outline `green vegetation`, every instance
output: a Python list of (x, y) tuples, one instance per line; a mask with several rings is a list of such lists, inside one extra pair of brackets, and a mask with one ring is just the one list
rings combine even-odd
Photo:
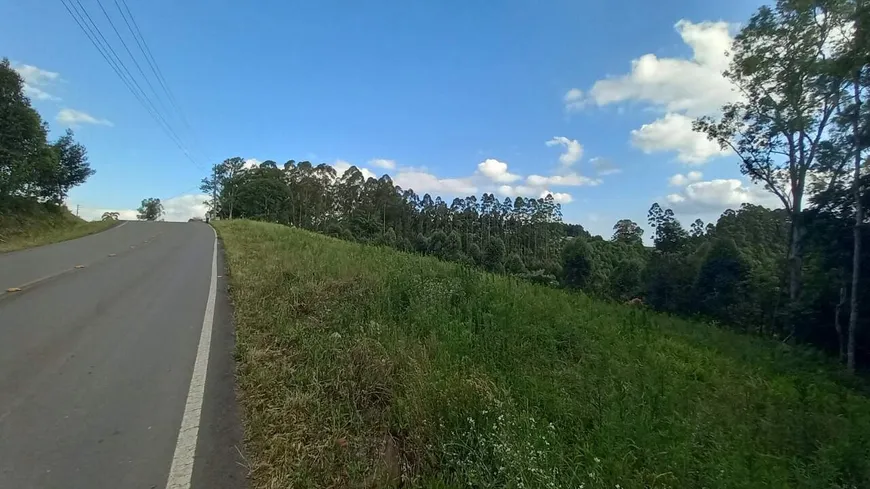
[[(773, 210), (749, 204), (726, 210), (714, 224), (695, 220), (686, 230), (671, 210), (653, 202), (647, 217), (654, 247), (644, 247), (642, 226), (625, 218), (617, 221), (611, 239), (591, 235), (578, 224), (563, 224), (561, 207), (552, 196), (499, 198), (492, 192), (448, 200), (395, 185), (389, 175), (365, 179), (364, 171), (352, 166), (339, 176), (331, 165), (289, 160), (281, 167), (272, 159), (255, 168), (245, 168), (245, 160), (236, 156), (216, 165), (200, 189), (212, 196), (210, 215), (223, 218), (246, 218), (285, 224), (353, 241), (411, 251), (538, 283), (580, 290), (591, 296), (646, 305), (663, 312), (711, 320), (734, 330), (796, 344), (809, 344), (838, 357), (850, 373), (870, 363), (870, 287), (861, 287), (860, 277), (870, 275), (870, 249), (860, 246), (870, 233), (870, 223), (864, 210), (870, 202), (870, 107), (870, 3), (851, 0), (780, 0), (758, 9), (735, 38), (729, 53), (730, 66), (723, 75), (744, 97), (723, 107), (719, 116), (698, 118), (692, 128), (737, 156), (742, 173), (777, 197), (782, 208)], [(680, 194), (667, 199), (679, 203)]]
[[(870, 401), (832, 364), (806, 350), (635, 307), (614, 304), (429, 257), (414, 256), (382, 246), (360, 245), (280, 225), (245, 221), (215, 222), (226, 249), (237, 330), (238, 376), (253, 487), (387, 487), (401, 479), (408, 487), (579, 488), (854, 488), (870, 486)], [(720, 246), (714, 256), (728, 256), (729, 245)]]
[(70, 189), (85, 182), (94, 172), (90, 167), (85, 148), (74, 140), (72, 132), (68, 131), (54, 142), (48, 142), (48, 127), (24, 94), (24, 83), (21, 77), (6, 58), (0, 60), (0, 251), (8, 251), (76, 238), (105, 229), (110, 226), (111, 222), (86, 223), (69, 213), (62, 204)]
[(116, 224), (116, 220), (107, 220), (92, 222), (87, 222), (75, 216), (64, 207), (59, 207), (48, 204), (34, 204), (25, 209), (19, 208), (9, 214), (0, 213), (0, 252), (6, 252), (78, 238), (104, 230)]
[(68, 131), (53, 143), (47, 140), (48, 126), (31, 106), (30, 101), (24, 94), (24, 83), (21, 77), (11, 66), (10, 62), (5, 58), (0, 61), (0, 209), (12, 208), (23, 201), (34, 201), (61, 204), (70, 189), (86, 181), (94, 172), (90, 167), (85, 148), (74, 141), (72, 132)]
[(160, 199), (158, 198), (147, 198), (142, 200), (141, 204), (137, 211), (137, 218), (140, 220), (144, 220), (153, 221), (160, 220), (164, 213), (164, 209)]
[[(216, 167), (229, 176), (218, 178), (216, 207), (219, 218), (239, 217), (283, 223), (359, 243), (384, 245), (519, 277), (534, 282), (582, 290), (588, 295), (626, 302), (638, 298), (656, 310), (687, 316), (700, 316), (741, 332), (814, 345), (846, 360), (848, 308), (840, 299), (848, 291), (852, 265), (854, 215), (848, 186), (836, 186), (812, 198), (814, 206), (803, 214), (802, 256), (801, 293), (796, 304), (790, 304), (788, 261), (790, 218), (785, 209), (772, 210), (749, 204), (725, 211), (715, 223), (693, 222), (687, 231), (672, 211), (653, 203), (648, 215), (653, 247), (644, 247), (642, 227), (627, 219), (617, 221), (611, 239), (591, 235), (579, 225), (561, 223), (561, 206), (551, 198), (499, 200), (492, 194), (453, 199), (451, 203), (395, 186), (388, 175), (364, 180), (359, 169), (352, 167), (339, 177), (329, 165), (289, 161), (279, 170), (273, 161), (248, 170), (240, 168), (240, 159), (230, 159)], [(865, 361), (870, 358), (870, 287), (858, 288), (856, 310), (861, 313), (855, 340), (857, 359)], [(870, 273), (870, 248), (864, 247), (858, 255), (863, 272)], [(863, 191), (862, 198), (870, 205), (870, 192)]]

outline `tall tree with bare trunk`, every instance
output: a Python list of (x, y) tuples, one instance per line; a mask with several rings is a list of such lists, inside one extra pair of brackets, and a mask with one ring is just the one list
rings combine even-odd
[[(774, 6), (762, 6), (737, 35), (732, 47), (730, 68), (723, 74), (733, 83), (741, 96), (741, 100), (724, 106), (721, 118), (704, 117), (694, 122), (694, 129), (704, 133), (723, 147), (732, 149), (740, 158), (742, 172), (774, 194), (779, 199), (789, 215), (788, 286), (790, 309), (795, 310), (800, 297), (806, 229), (804, 221), (804, 203), (808, 179), (821, 168), (820, 156), (828, 142), (824, 139), (842, 94), (843, 80), (833, 74), (831, 68), (831, 44), (839, 31), (841, 16), (832, 14), (842, 10), (845, 2), (840, 0), (778, 0)], [(838, 167), (827, 166), (827, 172), (837, 175), (844, 171), (845, 161), (841, 161)], [(794, 319), (789, 317), (789, 337), (794, 331)]]

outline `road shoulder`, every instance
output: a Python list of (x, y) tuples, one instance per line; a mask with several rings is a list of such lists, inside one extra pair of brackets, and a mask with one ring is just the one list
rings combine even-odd
[(218, 238), (217, 268), (218, 272), (213, 332), (199, 434), (192, 480), (192, 488), (225, 489), (247, 488), (247, 464), (244, 456), (243, 433), (236, 390), (235, 331), (232, 318), (232, 308), (229, 299), (223, 244)]

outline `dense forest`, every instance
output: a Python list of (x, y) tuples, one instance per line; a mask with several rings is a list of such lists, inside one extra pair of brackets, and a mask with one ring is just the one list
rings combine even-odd
[(366, 179), (356, 166), (339, 175), (330, 165), (288, 161), (281, 166), (271, 160), (246, 170), (243, 158), (231, 158), (214, 166), (212, 174), (203, 180), (201, 190), (215, 197), (209, 202), (212, 217), (257, 219), (299, 227), (345, 239), (388, 246), (410, 252), (422, 253), (549, 285), (577, 289), (599, 297), (643, 303), (660, 311), (702, 317), (748, 333), (817, 346), (840, 358), (850, 370), (870, 358), (868, 290), (859, 280), (867, 275), (868, 251), (860, 246), (867, 234), (868, 176), (865, 161), (870, 140), (870, 36), (870, 7), (855, 1), (784, 1), (759, 9), (734, 39), (727, 77), (744, 97), (723, 108), (721, 118), (700, 118), (693, 127), (735, 154), (742, 172), (778, 197), (783, 207), (773, 210), (749, 204), (725, 211), (716, 223), (694, 222), (686, 229), (671, 210), (653, 203), (648, 215), (653, 247), (644, 246), (642, 226), (629, 220), (619, 220), (610, 239), (590, 235), (580, 225), (562, 223), (561, 207), (551, 197), (498, 199), (492, 193), (448, 200), (395, 186), (388, 175)]
[(70, 189), (85, 182), (95, 172), (90, 167), (85, 148), (74, 140), (72, 132), (67, 130), (64, 135), (51, 143), (48, 139), (48, 126), (33, 107), (24, 92), (24, 83), (21, 77), (11, 66), (9, 60), (5, 58), (0, 61), (0, 215), (27, 212), (36, 205), (59, 209)]

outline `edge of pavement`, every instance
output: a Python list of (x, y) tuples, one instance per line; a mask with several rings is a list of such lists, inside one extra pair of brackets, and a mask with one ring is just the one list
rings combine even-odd
[(235, 329), (232, 306), (230, 301), (223, 241), (215, 229), (217, 244), (217, 291), (212, 341), (204, 395), (206, 400), (203, 404), (191, 485), (194, 489), (244, 489), (249, 487), (248, 478), (249, 469), (243, 446), (244, 437), (237, 392), (235, 348)]

